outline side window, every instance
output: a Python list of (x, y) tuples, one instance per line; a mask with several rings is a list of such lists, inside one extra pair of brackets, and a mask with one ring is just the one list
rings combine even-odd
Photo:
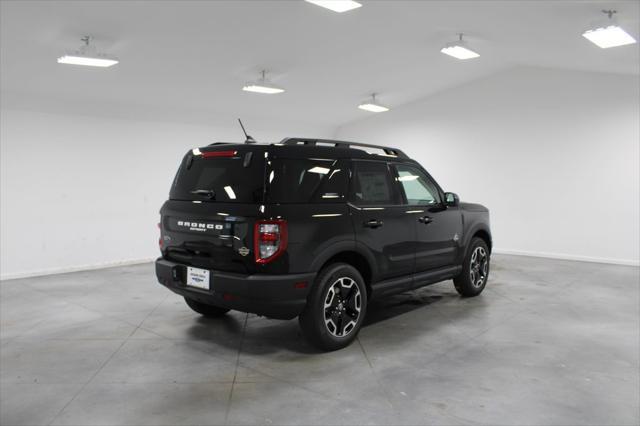
[(440, 197), (436, 186), (422, 171), (415, 167), (401, 164), (396, 164), (396, 168), (398, 175), (397, 179), (400, 183), (404, 191), (408, 205), (428, 205), (440, 203)]
[(354, 172), (352, 182), (352, 200), (357, 205), (386, 205), (395, 204), (396, 200), (388, 167), (386, 163), (372, 162), (354, 162)]
[(316, 196), (316, 201), (323, 202), (339, 202), (344, 200), (347, 195), (349, 178), (348, 176), (349, 170), (344, 161), (338, 161), (333, 167), (324, 179), (324, 180)]

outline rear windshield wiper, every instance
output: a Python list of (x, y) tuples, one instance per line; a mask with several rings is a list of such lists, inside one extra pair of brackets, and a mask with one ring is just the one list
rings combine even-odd
[(190, 191), (191, 193), (197, 195), (204, 196), (210, 199), (215, 199), (215, 191), (211, 189), (198, 189)]

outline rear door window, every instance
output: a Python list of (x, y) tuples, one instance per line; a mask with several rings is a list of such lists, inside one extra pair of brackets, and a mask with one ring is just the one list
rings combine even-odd
[(352, 193), (351, 198), (355, 205), (386, 205), (397, 204), (397, 197), (393, 188), (390, 172), (386, 163), (380, 162), (374, 162), (356, 161), (354, 164), (354, 172), (352, 182)]
[(277, 158), (270, 161), (268, 168), (268, 201), (274, 203), (336, 202), (345, 199), (348, 186), (348, 171), (343, 162), (333, 159), (309, 159)]

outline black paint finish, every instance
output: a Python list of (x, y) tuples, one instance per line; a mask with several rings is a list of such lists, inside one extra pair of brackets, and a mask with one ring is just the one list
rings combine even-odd
[[(474, 235), (484, 238), (490, 250), (492, 246), (488, 209), (480, 205), (460, 202), (454, 194), (446, 194), (423, 168), (400, 151), (387, 148), (380, 155), (370, 154), (345, 142), (336, 142), (334, 146), (321, 146), (303, 138), (300, 143), (265, 145), (227, 144), (219, 143), (198, 149), (200, 153), (224, 152), (246, 167), (264, 167), (263, 179), (254, 192), (258, 203), (231, 202), (195, 196), (190, 200), (169, 199), (160, 209), (161, 255), (157, 262), (156, 273), (161, 284), (180, 294), (209, 303), (277, 318), (290, 318), (299, 314), (304, 307), (306, 296), (318, 271), (327, 264), (336, 261), (351, 263), (365, 278), (371, 299), (452, 278), (459, 274), (467, 246)], [(309, 185), (309, 199), (303, 203), (286, 203), (269, 196), (272, 162), (283, 159), (318, 160), (327, 167), (308, 172), (340, 177), (342, 188), (327, 184), (326, 177), (318, 186)], [(354, 170), (360, 164), (370, 162), (385, 166), (389, 173), (390, 201), (380, 205), (362, 202), (354, 192)], [(257, 220), (286, 220), (288, 241), (285, 252), (271, 263), (257, 264), (254, 258), (254, 227)], [(409, 203), (394, 167), (402, 163), (421, 171), (437, 190), (437, 203)], [(184, 271), (187, 265), (211, 271), (211, 288), (209, 292), (184, 287)], [(176, 181), (195, 155), (191, 150), (183, 159)], [(197, 161), (224, 161), (209, 153), (210, 160), (197, 158)], [(252, 168), (250, 185), (255, 186), (257, 173)]]

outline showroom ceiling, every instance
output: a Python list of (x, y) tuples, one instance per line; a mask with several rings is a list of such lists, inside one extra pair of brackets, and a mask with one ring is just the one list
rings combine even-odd
[[(618, 9), (618, 23), (639, 39), (639, 2), (511, 1), (480, 2), (476, 1), (363, 1), (363, 7), (340, 15), (302, 1), (80, 2), (2, 2), (1, 29), (1, 86), (5, 102), (17, 99), (46, 99), (49, 105), (81, 104), (98, 112), (113, 109), (158, 113), (165, 119), (168, 110), (178, 120), (223, 116), (288, 118), (304, 122), (335, 125), (371, 115), (356, 107), (374, 91), (382, 103), (393, 108), (449, 87), (456, 86), (516, 65), (524, 65), (627, 74), (638, 74), (639, 53), (638, 44), (602, 50), (580, 36), (601, 14), (600, 9)], [(69, 49), (77, 48), (83, 35), (93, 35), (96, 47), (118, 57), (121, 63), (108, 69), (94, 69), (58, 64), (55, 59)], [(459, 31), (482, 57), (462, 62), (439, 53), (444, 44), (455, 39)], [(240, 90), (247, 81), (256, 79), (261, 69), (267, 69), (273, 82), (287, 90), (279, 95), (261, 95)]]

